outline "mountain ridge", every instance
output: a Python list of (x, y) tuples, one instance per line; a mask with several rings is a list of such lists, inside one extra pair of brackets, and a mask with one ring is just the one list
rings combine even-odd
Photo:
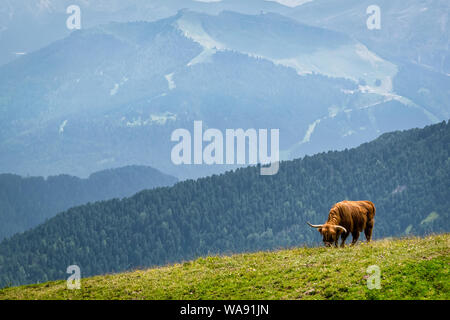
[(162, 186), (172, 185), (179, 180), (150, 167), (142, 166), (128, 166), (120, 168), (105, 170), (93, 173), (88, 178), (80, 178), (68, 175), (62, 175), (45, 177), (23, 177), (13, 174), (0, 174), (0, 218), (2, 222), (0, 229), (0, 240), (19, 232), (23, 232), (44, 222), (58, 213), (68, 209), (73, 206), (95, 201), (105, 200), (113, 198), (130, 196), (141, 190)]
[[(280, 153), (289, 159), (334, 148), (352, 147), (373, 139), (382, 132), (426, 125), (445, 119), (448, 112), (448, 101), (445, 89), (447, 79), (436, 79), (432, 73), (425, 77), (419, 67), (412, 77), (408, 69), (398, 73), (396, 66), (371, 54), (366, 47), (344, 35), (342, 42), (336, 32), (308, 26), (277, 14), (246, 15), (232, 12), (221, 13), (216, 16), (182, 10), (175, 16), (153, 22), (113, 23), (73, 32), (69, 37), (0, 68), (1, 110), (0, 151), (6, 155), (0, 159), (1, 170), (20, 174), (49, 175), (67, 172), (80, 176), (110, 167), (140, 164), (148, 164), (180, 178), (194, 178), (222, 172), (234, 168), (219, 166), (176, 166), (170, 161), (171, 131), (180, 128), (191, 128), (194, 120), (202, 120), (207, 126), (224, 130), (228, 128), (280, 128)], [(259, 40), (253, 51), (247, 42), (253, 37)], [(291, 50), (270, 49), (280, 48), (289, 43)], [(309, 54), (308, 46), (315, 49), (313, 55)], [(339, 50), (332, 46), (333, 41), (337, 42)]]

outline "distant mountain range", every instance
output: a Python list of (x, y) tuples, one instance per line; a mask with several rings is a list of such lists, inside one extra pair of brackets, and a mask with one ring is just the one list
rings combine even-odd
[(382, 56), (402, 62), (415, 63), (441, 73), (450, 74), (450, 63), (448, 50), (449, 38), (448, 18), (450, 5), (447, 0), (413, 0), (405, 2), (400, 1), (380, 0), (375, 4), (381, 8), (382, 28), (376, 32), (366, 29), (367, 8), (375, 3), (369, 0), (286, 0), (282, 1), (244, 0), (201, 1), (189, 0), (130, 0), (126, 1), (114, 0), (4, 0), (0, 9), (0, 45), (3, 49), (0, 53), (0, 65), (10, 62), (22, 54), (30, 53), (70, 34), (65, 23), (69, 15), (65, 10), (71, 5), (78, 5), (82, 13), (82, 29), (110, 22), (153, 21), (174, 15), (179, 10), (185, 8), (199, 12), (215, 15), (225, 10), (248, 14), (259, 14), (263, 12), (279, 13), (307, 24), (343, 32), (354, 37)]
[(90, 28), (100, 24), (112, 22), (153, 21), (174, 15), (179, 10), (185, 8), (205, 13), (216, 14), (224, 10), (229, 10), (249, 14), (258, 14), (262, 11), (269, 12), (287, 13), (290, 8), (273, 1), (257, 0), (225, 0), (214, 2), (188, 0), (55, 0), (3, 0), (0, 9), (0, 60), (0, 65), (10, 62), (24, 54), (30, 53), (44, 47), (54, 41), (59, 40), (69, 35), (73, 31), (66, 28), (66, 20), (70, 15), (65, 11), (69, 6), (76, 5), (80, 7), (81, 13), (81, 28)]
[(105, 201), (76, 207), (59, 214), (33, 229), (0, 242), (0, 287), (67, 278), (66, 267), (75, 264), (79, 266), (83, 277), (165, 264), (170, 262), (188, 260), (201, 255), (271, 249), (317, 243), (322, 240), (316, 230), (306, 225), (307, 220), (316, 223), (325, 222), (330, 208), (334, 203), (346, 199), (354, 200), (371, 199), (376, 205), (374, 238), (415, 234), (420, 235), (435, 232), (449, 232), (450, 184), (450, 122), (444, 122), (424, 128), (383, 134), (375, 140), (350, 150), (323, 153), (281, 163), (278, 175), (260, 176), (258, 167), (239, 168), (235, 171), (196, 180), (182, 181), (171, 187), (142, 191), (129, 198)]
[(122, 168), (106, 170), (92, 174), (86, 180), (67, 175), (50, 176), (45, 179), (41, 177), (22, 177), (11, 174), (0, 174), (0, 240), (13, 234), (30, 229), (61, 212), (73, 206), (97, 201), (130, 196), (141, 190), (174, 185), (177, 179), (149, 167), (139, 166), (130, 166)]
[[(370, 0), (314, 0), (291, 10), (287, 15), (307, 24), (342, 32), (353, 37), (362, 42), (372, 51), (384, 58), (397, 64), (415, 64), (428, 70), (450, 76), (450, 31), (449, 24), (450, 2), (445, 0), (424, 0), (402, 1), (380, 0), (375, 2)], [(366, 10), (370, 5), (376, 5), (380, 8), (381, 20), (381, 28), (377, 30), (369, 30), (366, 26), (367, 15)]]
[(263, 2), (279, 13), (255, 13), (256, 0), (252, 2), (228, 0), (216, 3), (195, 3), (201, 10), (240, 3), (243, 11), (251, 11), (252, 15), (228, 11), (204, 13), (182, 10), (170, 17), (152, 22), (109, 23), (72, 32), (69, 36), (0, 67), (0, 170), (25, 175), (53, 175), (66, 172), (83, 177), (102, 169), (136, 164), (152, 166), (182, 179), (194, 178), (224, 171), (234, 167), (220, 166), (174, 166), (169, 157), (174, 143), (169, 140), (172, 131), (178, 128), (192, 129), (194, 120), (202, 120), (205, 127), (223, 130), (242, 128), (280, 129), (281, 159), (289, 159), (330, 149), (341, 150), (373, 139), (383, 132), (421, 126), (447, 119), (450, 115), (450, 78), (446, 75), (397, 55), (381, 55), (363, 42), (363, 36), (348, 35), (348, 30), (334, 31), (304, 24), (286, 16), (285, 8), (301, 21), (301, 8), (310, 8), (316, 1), (293, 9), (274, 2)]

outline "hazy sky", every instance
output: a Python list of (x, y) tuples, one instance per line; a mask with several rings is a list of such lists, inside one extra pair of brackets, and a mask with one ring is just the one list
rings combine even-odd
[(294, 7), (301, 4), (312, 1), (314, 0), (265, 0), (268, 1), (275, 1), (287, 6)]
[[(273, 1), (278, 2), (284, 5), (292, 7), (308, 2), (312, 1), (314, 0), (265, 0), (268, 1)], [(219, 2), (223, 0), (197, 0), (195, 1), (204, 2)]]

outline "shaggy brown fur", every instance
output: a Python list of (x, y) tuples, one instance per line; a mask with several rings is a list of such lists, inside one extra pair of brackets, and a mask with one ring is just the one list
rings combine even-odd
[(330, 210), (327, 222), (322, 225), (312, 225), (308, 223), (311, 226), (317, 228), (323, 237), (323, 241), (326, 246), (330, 246), (334, 243), (337, 248), (338, 244), (339, 236), (342, 238), (341, 247), (345, 247), (345, 240), (351, 232), (353, 238), (351, 245), (355, 244), (359, 238), (360, 232), (364, 231), (367, 241), (370, 242), (372, 236), (372, 232), (374, 224), (375, 208), (374, 204), (370, 201), (341, 201), (343, 202), (336, 203)]

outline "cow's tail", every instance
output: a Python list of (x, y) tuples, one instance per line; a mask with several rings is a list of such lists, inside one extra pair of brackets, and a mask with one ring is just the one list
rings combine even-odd
[(374, 206), (373, 202), (370, 201), (370, 205), (372, 209), (373, 214), (371, 218), (374, 219), (376, 211), (375, 204)]

